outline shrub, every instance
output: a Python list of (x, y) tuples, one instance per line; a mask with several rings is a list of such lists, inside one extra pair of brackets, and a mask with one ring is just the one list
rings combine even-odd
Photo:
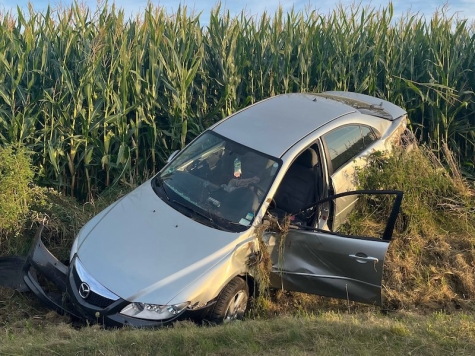
[(12, 231), (19, 226), (19, 221), (28, 210), (28, 205), (31, 197), (29, 185), (33, 176), (33, 171), (30, 162), (30, 158), (24, 149), (15, 149), (11, 147), (0, 147), (0, 236)]

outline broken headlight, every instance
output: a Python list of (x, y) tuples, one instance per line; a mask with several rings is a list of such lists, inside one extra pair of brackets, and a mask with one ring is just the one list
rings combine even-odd
[(158, 320), (169, 319), (174, 317), (183, 312), (190, 303), (186, 302), (172, 305), (166, 305), (150, 304), (134, 302), (122, 309), (121, 314), (137, 318), (153, 320)]

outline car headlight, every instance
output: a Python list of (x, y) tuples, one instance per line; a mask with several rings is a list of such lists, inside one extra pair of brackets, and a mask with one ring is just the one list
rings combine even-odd
[(121, 314), (137, 318), (153, 320), (159, 320), (168, 319), (174, 317), (183, 312), (190, 303), (186, 302), (172, 305), (163, 305), (153, 304), (139, 303), (135, 302), (128, 305), (122, 309)]

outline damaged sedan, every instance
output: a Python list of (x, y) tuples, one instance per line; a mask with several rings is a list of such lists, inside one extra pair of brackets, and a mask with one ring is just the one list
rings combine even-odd
[[(59, 312), (111, 326), (163, 326), (180, 319), (203, 319), (218, 323), (243, 317), (255, 284), (251, 266), (263, 254), (261, 240), (272, 259), (271, 287), (352, 300), (377, 305), (381, 304), (381, 284), (384, 260), (401, 202), (402, 191), (356, 191), (354, 172), (366, 164), (366, 157), (374, 151), (390, 151), (406, 135), (406, 112), (396, 105), (374, 97), (348, 92), (326, 92), (321, 94), (284, 94), (256, 103), (217, 123), (199, 136), (180, 152), (175, 152), (157, 175), (99, 213), (80, 230), (73, 244), (68, 265), (57, 260), (42, 243), (40, 228), (22, 270), (24, 285), (45, 303)], [(356, 205), (359, 196), (368, 194), (393, 198), (393, 207), (381, 236), (373, 237), (347, 235), (341, 228)], [(290, 226), (285, 238), (285, 248), (279, 252), (281, 234), (268, 228), (258, 240), (258, 230), (270, 217), (290, 220)], [(44, 280), (54, 283), (61, 293), (59, 299), (49, 295), (44, 286)]]

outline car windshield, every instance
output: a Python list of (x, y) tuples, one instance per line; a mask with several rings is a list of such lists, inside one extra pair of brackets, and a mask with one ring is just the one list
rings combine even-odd
[(220, 229), (237, 232), (244, 231), (251, 224), (269, 189), (280, 166), (280, 160), (266, 155), (227, 139), (208, 130), (195, 140), (181, 152), (151, 181), (157, 195), (177, 210), (193, 218), (198, 221)]

